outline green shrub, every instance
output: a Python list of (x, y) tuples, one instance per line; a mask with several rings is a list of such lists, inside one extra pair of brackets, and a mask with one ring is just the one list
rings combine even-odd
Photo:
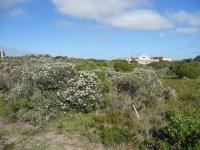
[(121, 125), (121, 126), (125, 125), (126, 119), (123, 114), (121, 110), (115, 109), (110, 109), (112, 110), (107, 110), (109, 111), (105, 112), (105, 114), (99, 115), (94, 118), (95, 121), (101, 123), (113, 124), (117, 125)]
[(103, 109), (109, 108), (111, 105), (112, 97), (110, 96), (103, 96), (101, 99), (101, 101), (99, 105), (100, 108)]
[(88, 60), (91, 61), (95, 63), (97, 65), (95, 66), (102, 67), (108, 67), (108, 61), (104, 60), (90, 59)]
[(135, 142), (136, 140), (135, 133), (131, 130), (125, 128), (113, 127), (111, 128), (104, 128), (100, 130), (100, 135), (101, 139), (104, 144), (109, 145), (116, 143), (118, 144), (123, 143)]
[(140, 149), (143, 150), (151, 150), (149, 149), (156, 150), (170, 150), (170, 148), (172, 149), (174, 148), (171, 148), (168, 142), (162, 140), (157, 138), (152, 138), (154, 139), (151, 139), (147, 141), (142, 142), (140, 145)]
[[(199, 145), (200, 133), (200, 122), (199, 117), (193, 116), (192, 114), (184, 112), (179, 112), (176, 107), (170, 107), (170, 108), (167, 112), (167, 116), (169, 123), (165, 128), (160, 129), (153, 134), (154, 138), (154, 141), (161, 141), (169, 146), (169, 149), (176, 149), (180, 150), (185, 149), (189, 149), (193, 150), (194, 149), (196, 150), (197, 145)], [(153, 144), (155, 146), (159, 144), (156, 142)]]
[(193, 79), (198, 78), (200, 74), (200, 70), (197, 65), (198, 64), (192, 63), (194, 62), (189, 63), (185, 62), (177, 62), (179, 63), (175, 63), (172, 67), (171, 70), (176, 74), (178, 78), (182, 78), (185, 77)]
[(93, 70), (97, 69), (97, 67), (95, 63), (89, 62), (81, 62), (77, 64), (76, 63), (75, 68), (78, 70)]
[(101, 85), (101, 89), (102, 93), (107, 93), (111, 92), (112, 88), (113, 84), (112, 86), (112, 81), (107, 77), (107, 73), (106, 72), (101, 70), (102, 71), (95, 71), (96, 75), (97, 74), (99, 81), (100, 79)]
[[(1, 74), (0, 75), (0, 86), (6, 98), (6, 104), (5, 108), (9, 108), (7, 112), (12, 114), (16, 114), (17, 118), (24, 121), (28, 121), (34, 124), (40, 123), (43, 121), (48, 121), (57, 117), (59, 113), (63, 111), (67, 111), (71, 108), (81, 111), (88, 112), (96, 109), (98, 103), (99, 103), (101, 95), (100, 94), (100, 83), (98, 78), (95, 73), (86, 71), (77, 71), (72, 64), (67, 63), (65, 60), (59, 59), (55, 59), (50, 57), (36, 56), (27, 56), (20, 58), (11, 58), (1, 64), (0, 65)], [(16, 102), (16, 107), (11, 108), (11, 103), (13, 106)]]
[(63, 110), (67, 108), (72, 107), (78, 110), (87, 112), (95, 109), (97, 104), (99, 100), (99, 95), (98, 91), (99, 87), (99, 82), (97, 77), (94, 73), (85, 71), (81, 71), (77, 72), (73, 67), (71, 64), (60, 62), (47, 62), (40, 66), (36, 71), (30, 72), (27, 80), (32, 81), (35, 86), (42, 90), (52, 90), (56, 92), (58, 97), (60, 100), (60, 105)]
[(192, 147), (197, 143), (200, 138), (200, 121), (198, 120), (194, 120), (193, 118), (181, 115), (177, 114), (179, 115), (172, 116), (169, 124), (165, 131), (167, 136), (167, 141), (178, 148), (179, 149), (185, 148)]
[(100, 125), (103, 124), (112, 124), (117, 126), (126, 127), (128, 126), (129, 128), (133, 128), (135, 124), (135, 122), (134, 118), (130, 115), (132, 113), (128, 112), (129, 113), (125, 112), (121, 111), (123, 110), (117, 109), (111, 109), (105, 112), (105, 113), (100, 115), (96, 115), (94, 118), (95, 122)]
[(169, 68), (170, 66), (170, 62), (165, 61), (161, 61), (157, 62), (153, 62), (147, 65), (153, 67), (154, 69), (158, 69)]
[(75, 65), (75, 68), (78, 70), (89, 70), (89, 71), (97, 69), (101, 69), (107, 67), (108, 67), (108, 63), (106, 61), (100, 60), (96, 60), (90, 59), (90, 60), (79, 62), (79, 63)]
[(133, 71), (133, 65), (128, 63), (127, 61), (120, 60), (116, 60), (114, 61), (113, 62), (114, 66), (114, 70), (117, 72), (129, 72)]
[(167, 98), (171, 98), (172, 94), (168, 95), (169, 92), (165, 92), (166, 90), (169, 91), (170, 89), (171, 88), (167, 88), (167, 89), (163, 86), (161, 81), (159, 79), (154, 71), (146, 69), (140, 69), (136, 68), (132, 73), (122, 73), (115, 76), (113, 76), (114, 83), (115, 83), (120, 92), (124, 92), (128, 94), (132, 99), (132, 100), (140, 105), (147, 101), (156, 100)]
[(167, 118), (166, 118), (169, 122), (169, 123), (166, 127), (159, 129), (153, 128), (152, 133), (151, 131), (153, 138), (150, 140), (146, 141), (146, 147), (153, 147), (153, 149), (165, 149), (180, 150), (184, 149), (184, 150), (188, 149), (195, 150), (199, 146), (200, 138), (200, 122), (199, 117), (195, 117), (192, 115), (185, 113), (179, 112), (176, 107), (170, 107), (166, 114)]

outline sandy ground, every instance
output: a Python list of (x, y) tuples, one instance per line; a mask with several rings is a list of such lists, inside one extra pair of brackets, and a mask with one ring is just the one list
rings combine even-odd
[(104, 145), (100, 143), (97, 143), (89, 141), (86, 137), (81, 136), (77, 134), (61, 133), (59, 133), (55, 131), (49, 131), (41, 132), (33, 134), (26, 134), (28, 133), (32, 133), (29, 131), (34, 131), (38, 128), (31, 125), (19, 122), (20, 123), (12, 123), (8, 122), (5, 118), (0, 118), (0, 150), (6, 149), (23, 150), (53, 150), (100, 150), (105, 149)]

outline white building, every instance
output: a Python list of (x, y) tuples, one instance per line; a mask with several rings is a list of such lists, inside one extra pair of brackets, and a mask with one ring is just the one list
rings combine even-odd
[(162, 57), (163, 62), (164, 61), (167, 61), (172, 62), (173, 59), (170, 57)]
[(132, 60), (133, 61), (135, 61), (140, 64), (149, 64), (149, 63), (157, 61), (157, 60), (152, 59), (150, 56), (146, 55), (142, 54), (144, 55), (141, 55), (137, 57), (133, 57)]
[(144, 55), (144, 54), (137, 57), (132, 57), (132, 59), (130, 60), (135, 61), (140, 64), (148, 64), (154, 62), (164, 61), (168, 61), (171, 62), (172, 60), (172, 58), (168, 57), (160, 56), (162, 57), (151, 57), (147, 55)]
[(153, 57), (151, 58), (156, 60), (163, 61), (167, 61), (171, 62), (172, 60), (172, 58), (170, 57), (164, 56), (160, 56), (158, 57)]
[(5, 56), (5, 51), (2, 49), (0, 49), (0, 58), (6, 57)]

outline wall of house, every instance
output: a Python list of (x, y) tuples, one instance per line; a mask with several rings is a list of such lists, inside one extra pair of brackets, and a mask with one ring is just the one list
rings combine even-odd
[(133, 58), (132, 57), (132, 61), (135, 61), (139, 63), (140, 64), (148, 64), (154, 62), (158, 62), (162, 60), (163, 61), (170, 61), (171, 63), (172, 59), (173, 58), (167, 57), (151, 57), (147, 55), (141, 55), (141, 56)]
[(171, 62), (172, 60), (172, 58), (167, 57), (163, 57), (162, 59), (163, 61), (167, 61)]

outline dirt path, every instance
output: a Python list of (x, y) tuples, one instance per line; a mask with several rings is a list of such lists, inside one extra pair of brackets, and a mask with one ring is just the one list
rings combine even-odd
[(61, 133), (59, 133), (55, 131), (51, 131), (37, 132), (37, 128), (31, 125), (23, 123), (10, 123), (4, 118), (0, 118), (0, 150), (6, 149), (25, 150), (101, 150), (106, 148), (100, 143), (91, 142), (86, 138), (77, 134)]

